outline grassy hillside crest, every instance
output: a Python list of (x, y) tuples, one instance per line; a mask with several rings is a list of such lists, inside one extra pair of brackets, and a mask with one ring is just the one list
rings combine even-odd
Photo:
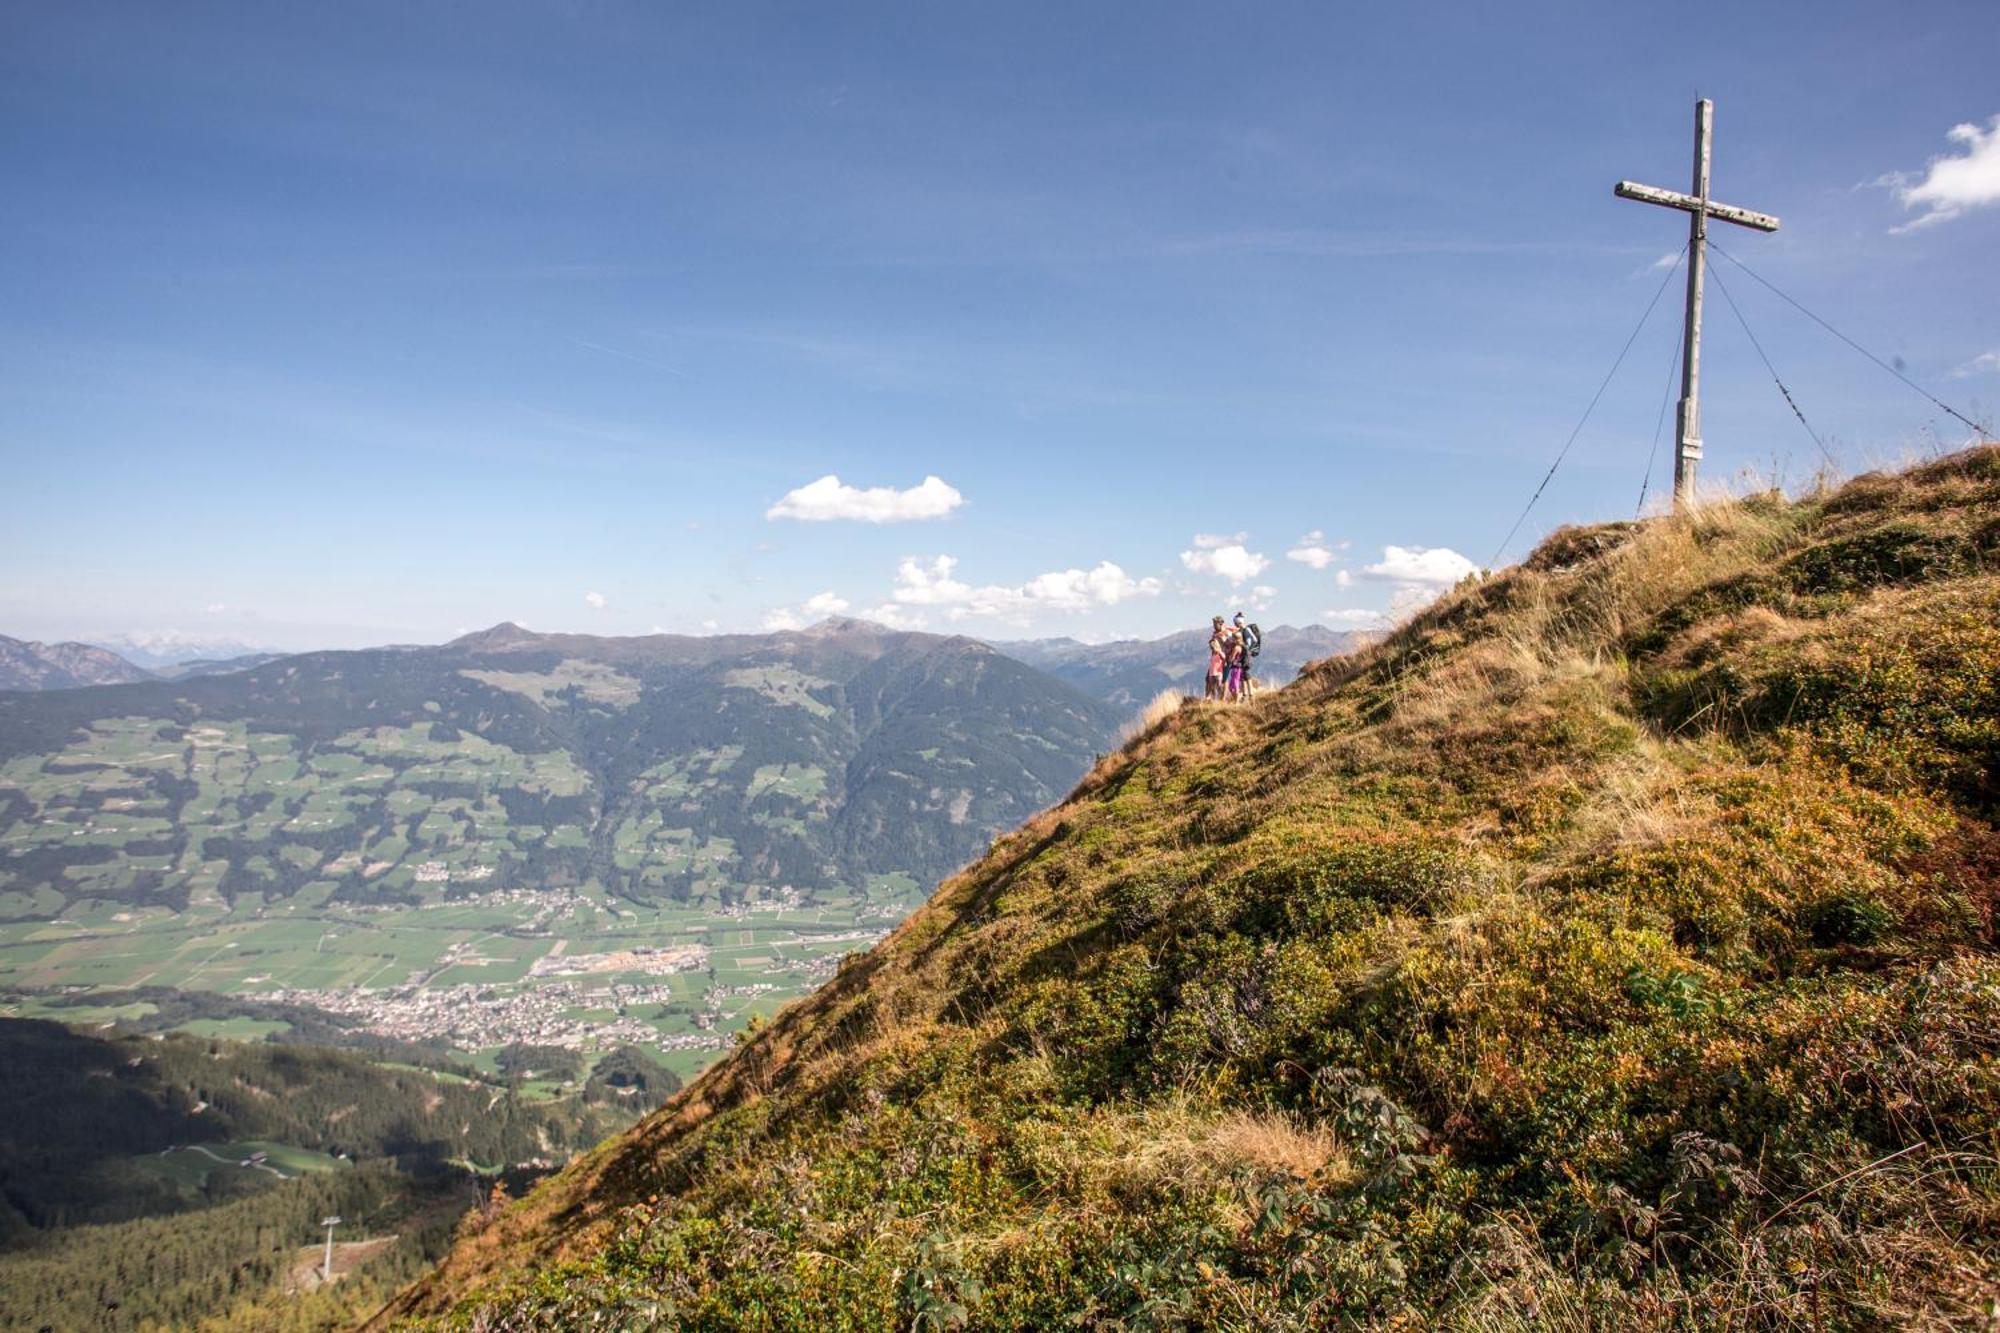
[(1459, 588), (1379, 645), (1325, 662), (1247, 710), (1184, 706), (1102, 761), (1065, 802), (1000, 840), (887, 939), (772, 1022), (641, 1126), (581, 1159), (461, 1244), (375, 1326), (462, 1329), (809, 1327), (1872, 1327), (1977, 1322), (2000, 1291), (2000, 842), (2000, 447), (1794, 499), (1759, 494), (1682, 517), (1559, 531), (1519, 567)]

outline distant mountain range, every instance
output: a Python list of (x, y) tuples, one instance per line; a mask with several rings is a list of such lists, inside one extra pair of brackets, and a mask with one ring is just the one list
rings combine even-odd
[(413, 903), (437, 896), (449, 878), (483, 881), (484, 887), (590, 885), (642, 902), (728, 902), (742, 884), (793, 884), (805, 892), (901, 874), (925, 886), (982, 851), (992, 835), (1063, 795), (1109, 742), (1121, 713), (981, 642), (834, 619), (804, 631), (764, 635), (604, 637), (536, 634), (509, 623), (438, 646), (301, 654), (218, 675), (0, 694), (0, 917), (42, 917), (78, 900), (184, 908), (189, 901), (283, 900), (301, 892), (352, 903)]
[[(1174, 686), (1186, 693), (1200, 694), (1206, 659), (1206, 630), (1197, 628), (1156, 639), (1091, 644), (1067, 638), (988, 642), (997, 652), (1051, 675), (1101, 703), (1122, 711), (1140, 707), (1163, 689)], [(0, 636), (0, 690), (46, 690), (158, 680), (181, 680), (239, 672), (277, 661), (288, 654), (245, 649), (241, 654), (176, 658), (170, 654), (198, 642), (176, 637), (170, 646), (150, 640), (154, 647), (122, 655), (104, 646), (74, 642), (45, 644)], [(1278, 626), (1264, 632), (1264, 649), (1257, 662), (1259, 677), (1269, 686), (1285, 685), (1309, 662), (1351, 650), (1366, 640), (1366, 634), (1315, 627)], [(484, 632), (484, 636), (525, 636), (529, 639), (584, 639), (592, 636), (540, 636), (512, 625)], [(756, 636), (710, 636), (717, 642), (739, 643)], [(833, 621), (835, 630), (865, 622)], [(214, 648), (244, 647), (217, 643)]]
[(130, 683), (150, 679), (150, 674), (117, 654), (103, 648), (78, 642), (43, 643), (0, 636), (0, 689), (17, 690), (69, 689), (81, 686)]
[[(1191, 694), (1201, 693), (1207, 662), (1207, 629), (1198, 628), (1151, 640), (1123, 640), (1102, 644), (1087, 644), (1071, 638), (994, 642), (995, 649), (1049, 674), (1108, 705), (1126, 710), (1139, 708), (1169, 686)], [(1278, 626), (1263, 631), (1263, 649), (1256, 661), (1256, 674), (1267, 686), (1285, 686), (1310, 662), (1352, 650), (1368, 639), (1366, 634), (1330, 630), (1320, 626)]]
[(96, 645), (113, 651), (139, 667), (165, 675), (171, 675), (171, 668), (195, 662), (216, 662), (238, 660), (256, 656), (272, 656), (263, 647), (227, 637), (192, 633), (169, 629), (160, 631), (133, 631), (95, 640)]
[[(727, 904), (743, 884), (793, 884), (808, 892), (898, 875), (925, 886), (980, 852), (990, 837), (1064, 794), (1135, 709), (1166, 687), (1198, 693), (1206, 655), (1202, 631), (1096, 645), (1061, 638), (995, 644), (834, 618), (802, 631), (757, 635), (604, 637), (539, 633), (508, 623), (440, 645), (182, 662), (149, 671), (91, 644), (0, 641), (0, 919), (42, 918), (82, 899), (135, 906), (283, 900), (310, 888), (320, 901), (425, 902), (453, 878), (527, 885), (595, 885), (636, 901)], [(1276, 687), (1307, 662), (1351, 649), (1357, 635), (1281, 625), (1266, 632), (1260, 674)]]
[(275, 660), (280, 654), (261, 652), (226, 658), (200, 658), (159, 663), (145, 668), (119, 653), (102, 646), (71, 641), (51, 644), (0, 636), (0, 690), (50, 690), (133, 683), (149, 680), (175, 680), (240, 671)]

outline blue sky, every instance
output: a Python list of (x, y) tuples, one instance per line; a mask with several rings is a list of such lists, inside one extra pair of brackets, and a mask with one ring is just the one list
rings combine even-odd
[[(1685, 239), (1684, 216), (1612, 198), (1618, 177), (1685, 189), (1693, 99), (1717, 100), (1716, 197), (1782, 216), (1776, 236), (1719, 228), (1725, 246), (1974, 417), (2000, 406), (2000, 29), (1990, 5), (1180, 5), (116, 4), (83, 2), (0, 9), (0, 452), (0, 632), (48, 639), (175, 631), (292, 648), (435, 640), (508, 618), (551, 631), (748, 630), (842, 611), (994, 636), (1160, 634), (1248, 604), (1264, 622), (1360, 624), (1491, 558)], [(1722, 264), (1724, 280), (1845, 470), (1958, 445), (1966, 430)], [(1634, 512), (1677, 334), (1677, 281), (1504, 561), (1556, 524)], [(1719, 300), (1706, 334), (1707, 476), (1807, 479), (1820, 460)]]

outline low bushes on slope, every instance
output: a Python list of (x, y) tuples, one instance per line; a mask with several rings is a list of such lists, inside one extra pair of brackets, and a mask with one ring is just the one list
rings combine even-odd
[(1375, 649), (1324, 664), (1251, 710), (1181, 709), (1101, 765), (1066, 803), (1000, 843), (897, 932), (643, 1125), (504, 1215), (384, 1318), (453, 1328), (738, 1327), (1876, 1327), (1989, 1319), (2000, 1282), (2000, 974), (1994, 780), (2000, 672), (2000, 448), (1795, 501), (1764, 495), (1681, 519), (1559, 533), (1519, 569), (1456, 591)]

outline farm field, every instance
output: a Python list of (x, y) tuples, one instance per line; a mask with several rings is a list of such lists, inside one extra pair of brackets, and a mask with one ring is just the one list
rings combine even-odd
[(269, 1141), (250, 1140), (235, 1142), (178, 1145), (133, 1159), (137, 1166), (159, 1174), (190, 1190), (204, 1189), (211, 1175), (219, 1171), (259, 1171), (275, 1179), (293, 1179), (309, 1172), (328, 1171), (342, 1167), (342, 1161), (328, 1154)]
[[(867, 947), (915, 904), (916, 883), (905, 876), (880, 876), (864, 892), (807, 903), (790, 894), (754, 895), (730, 909), (635, 906), (586, 891), (497, 891), (471, 899), (389, 907), (289, 904), (118, 912), (80, 912), (49, 921), (0, 923), (0, 1014), (94, 1024), (136, 1022), (156, 1007), (123, 994), (159, 986), (261, 1004), (303, 1005), (345, 1016), (362, 1032), (444, 1045), (466, 1057), (524, 1040), (594, 1051), (628, 1043), (651, 1047), (664, 1064), (685, 1078), (730, 1046), (732, 1033), (816, 987), (848, 952)], [(260, 1041), (292, 1027), (283, 1018), (240, 1013), (191, 1019), (173, 1029), (207, 1037)]]

